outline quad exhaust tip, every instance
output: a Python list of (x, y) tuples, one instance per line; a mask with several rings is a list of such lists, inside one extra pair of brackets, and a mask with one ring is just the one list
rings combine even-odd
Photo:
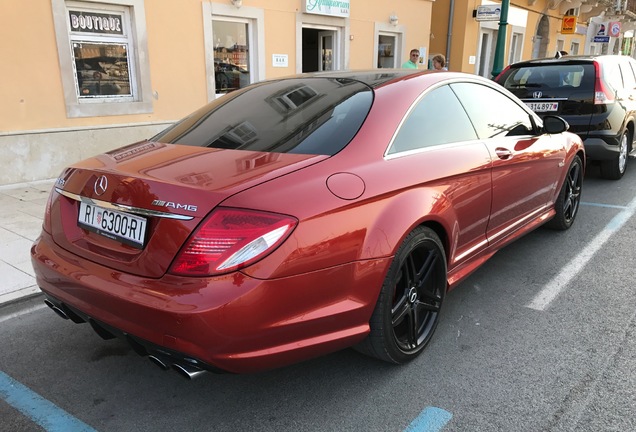
[(190, 380), (194, 379), (205, 373), (205, 370), (193, 366), (181, 364), (175, 364), (171, 365), (173, 369), (182, 376)]
[(170, 369), (170, 365), (173, 370), (174, 370), (180, 375), (190, 380), (194, 379), (205, 373), (206, 371), (195, 366), (185, 364), (173, 363), (169, 365), (165, 360), (158, 357), (154, 355), (149, 355), (148, 357), (150, 361), (164, 371)]
[[(194, 379), (205, 373), (206, 371), (194, 365), (167, 362), (158, 356), (150, 355), (148, 357), (150, 361), (164, 371), (170, 369), (171, 367), (180, 375), (190, 380)], [(82, 322), (82, 320), (75, 321), (74, 316), (70, 316), (62, 309), (49, 300), (45, 298), (44, 303), (57, 314), (57, 315), (66, 320), (71, 319), (76, 322)], [(90, 320), (91, 326), (105, 339), (109, 339), (115, 336), (99, 327), (98, 327), (94, 321)]]
[(151, 362), (156, 365), (161, 369), (164, 370), (168, 370), (169, 368), (169, 366), (163, 361), (157, 357), (153, 355), (149, 355), (148, 357)]
[(67, 320), (70, 319), (68, 315), (61, 309), (55, 305), (49, 300), (45, 298), (44, 302), (47, 306), (53, 310), (56, 314), (62, 318)]

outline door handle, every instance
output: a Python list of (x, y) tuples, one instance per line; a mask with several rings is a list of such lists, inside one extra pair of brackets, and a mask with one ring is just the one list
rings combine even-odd
[(496, 147), (495, 152), (500, 159), (505, 160), (509, 159), (512, 157), (513, 153), (509, 150), (505, 148), (497, 148)]

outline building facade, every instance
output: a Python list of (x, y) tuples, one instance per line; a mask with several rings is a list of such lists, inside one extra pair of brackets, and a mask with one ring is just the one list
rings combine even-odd
[[(632, 42), (634, 25), (633, 0), (509, 0), (509, 5), (503, 62), (504, 66), (522, 60), (554, 56), (559, 51), (566, 51), (570, 54), (633, 54)], [(431, 25), (431, 52), (445, 54), (451, 70), (473, 73), (486, 77), (492, 77), (495, 49), (499, 31), (501, 1), (479, 0), (447, 0), (434, 2), (432, 13), (435, 18)], [(610, 29), (618, 30), (610, 33)]]
[(0, 185), (55, 178), (66, 165), (84, 158), (150, 137), (199, 107), (228, 92), (256, 81), (304, 72), (345, 69), (401, 67), (412, 48), (418, 48), (426, 56), (430, 44), (432, 0), (191, 0), (7, 0), (0, 4), (0, 51), (7, 60), (2, 69), (3, 82), (0, 86)]

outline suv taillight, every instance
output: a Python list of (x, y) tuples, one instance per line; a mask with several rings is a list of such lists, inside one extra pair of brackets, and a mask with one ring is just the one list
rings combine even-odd
[(208, 216), (190, 238), (177, 256), (170, 269), (169, 273), (178, 275), (191, 276), (208, 276), (225, 273), (244, 267), (262, 258), (270, 253), (284, 241), (294, 229), (298, 221), (292, 217), (273, 213), (233, 208), (218, 208)]
[(614, 96), (605, 83), (602, 78), (601, 73), (601, 67), (598, 62), (594, 62), (595, 71), (595, 75), (594, 104), (609, 104), (614, 102)]
[(499, 82), (499, 78), (503, 76), (508, 70), (509, 68), (510, 70), (510, 65), (508, 65), (493, 79), (495, 82)]

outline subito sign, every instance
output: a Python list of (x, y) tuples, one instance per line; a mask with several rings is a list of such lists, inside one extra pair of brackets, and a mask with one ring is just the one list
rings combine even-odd
[(561, 33), (564, 34), (574, 34), (576, 30), (576, 26), (577, 22), (576, 16), (564, 16), (562, 20), (562, 24)]

